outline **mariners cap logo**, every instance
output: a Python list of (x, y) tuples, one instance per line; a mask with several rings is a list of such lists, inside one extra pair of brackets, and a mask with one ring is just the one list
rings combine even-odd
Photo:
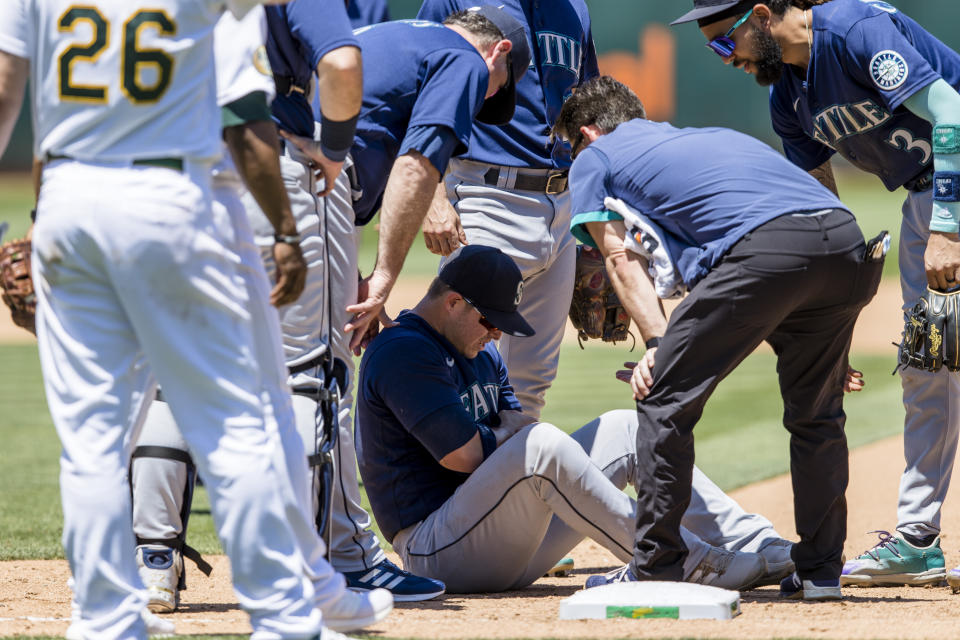
[(523, 282), (521, 279), (518, 283), (516, 293), (514, 300), (514, 306), (518, 306), (521, 302), (523, 291)]
[(891, 91), (901, 86), (907, 79), (909, 72), (909, 68), (905, 59), (897, 52), (890, 50), (886, 50), (878, 53), (873, 57), (870, 63), (870, 73), (876, 85), (882, 90)]

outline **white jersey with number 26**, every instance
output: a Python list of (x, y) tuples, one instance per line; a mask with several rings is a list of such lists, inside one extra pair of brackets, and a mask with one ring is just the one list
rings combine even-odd
[(213, 28), (225, 8), (242, 17), (259, 0), (0, 0), (0, 51), (30, 60), (36, 156), (59, 155), (90, 161), (127, 161), (138, 158), (179, 157), (199, 159), (216, 157), (220, 150), (220, 116), (217, 108), (213, 58)]

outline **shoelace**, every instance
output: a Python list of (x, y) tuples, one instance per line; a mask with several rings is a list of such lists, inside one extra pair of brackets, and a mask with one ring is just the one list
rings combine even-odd
[(875, 546), (868, 550), (863, 555), (868, 555), (875, 561), (879, 561), (879, 552), (884, 548), (888, 550), (897, 557), (903, 557), (895, 547), (899, 543), (898, 539), (887, 531), (879, 530), (867, 532), (878, 534), (879, 541)]
[(605, 577), (608, 583), (613, 583), (618, 582), (629, 581), (628, 573), (629, 565), (625, 565), (622, 567), (608, 572)]

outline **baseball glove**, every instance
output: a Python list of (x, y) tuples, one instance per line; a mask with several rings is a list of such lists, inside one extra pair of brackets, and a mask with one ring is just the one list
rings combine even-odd
[(12, 317), (15, 324), (35, 334), (36, 297), (31, 276), (31, 241), (24, 239), (11, 241), (0, 246), (0, 287), (2, 287), (2, 300), (10, 308)]
[(902, 367), (911, 367), (934, 372), (945, 366), (952, 371), (960, 371), (960, 307), (960, 289), (948, 292), (944, 292), (928, 289), (926, 293), (907, 315), (902, 340), (899, 346), (899, 362)]
[(578, 341), (583, 349), (583, 341), (592, 338), (614, 343), (625, 340), (630, 333), (630, 318), (626, 310), (621, 304), (607, 272), (603, 257), (599, 250), (583, 245), (577, 245), (577, 252), (574, 290), (569, 315), (574, 327), (578, 332)]

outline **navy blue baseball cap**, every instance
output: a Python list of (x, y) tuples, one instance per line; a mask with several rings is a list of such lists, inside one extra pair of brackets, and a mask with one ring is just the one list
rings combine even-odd
[(531, 59), (531, 49), (522, 23), (504, 10), (503, 5), (495, 6), (489, 4), (469, 9), (482, 15), (492, 22), (513, 45), (508, 57), (508, 79), (506, 85), (485, 101), (476, 118), (480, 122), (496, 125), (504, 125), (510, 122), (514, 114), (516, 103), (516, 83), (527, 70)]
[(669, 24), (676, 25), (696, 20), (701, 26), (715, 22), (737, 12), (741, 9), (744, 12), (756, 4), (756, 0), (694, 0), (694, 9)]
[(533, 336), (535, 332), (517, 310), (522, 297), (523, 281), (522, 274), (513, 260), (497, 248), (480, 245), (465, 245), (450, 255), (437, 276), (476, 309), (492, 324), (504, 333), (519, 337)]

